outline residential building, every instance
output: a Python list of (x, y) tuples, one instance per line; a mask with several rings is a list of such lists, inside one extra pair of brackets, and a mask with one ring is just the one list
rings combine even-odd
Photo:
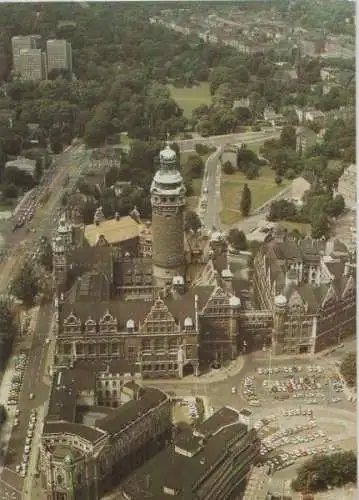
[(31, 49), (27, 48), (25, 49), (21, 49), (18, 55), (14, 57), (14, 70), (16, 74), (20, 76), (21, 79), (26, 80), (31, 80), (36, 81), (44, 79), (46, 75), (46, 62), (44, 54), (40, 49)]
[[(73, 370), (67, 368), (54, 373), (48, 411), (42, 431), (40, 450), (40, 466), (42, 487), (47, 499), (70, 500), (99, 500), (123, 478), (155, 453), (163, 448), (171, 436), (172, 431), (170, 399), (167, 394), (158, 389), (148, 387), (143, 388), (121, 371), (124, 367), (89, 366), (86, 364)], [(98, 382), (103, 382), (107, 393), (112, 396), (107, 398), (105, 404), (99, 400), (104, 398)]]
[(299, 123), (303, 123), (305, 121), (310, 121), (312, 122), (318, 120), (324, 120), (326, 114), (319, 110), (317, 110), (313, 108), (304, 108), (306, 109), (298, 108), (296, 106), (295, 111), (296, 112), (299, 122)]
[(189, 500), (227, 500), (233, 492), (245, 479), (252, 465), (259, 458), (259, 441), (256, 431), (249, 425), (242, 422), (239, 412), (229, 407), (224, 407), (197, 427), (195, 431), (186, 426), (180, 427), (173, 437), (173, 442), (167, 446), (127, 478), (121, 488), (123, 496), (129, 500), (142, 500), (146, 498), (154, 498), (158, 500), (165, 500), (171, 496), (177, 498)]
[(46, 44), (47, 60), (47, 69), (48, 75), (53, 69), (62, 70), (66, 70), (72, 73), (72, 51), (71, 44), (65, 40), (55, 39), (47, 40)]
[(280, 113), (276, 113), (272, 108), (266, 108), (264, 111), (264, 120), (271, 123), (272, 126), (283, 124), (284, 120), (284, 116)]
[[(39, 63), (39, 57), (38, 52), (32, 52), (40, 47), (37, 46), (41, 37), (38, 35), (27, 35), (25, 36), (14, 36), (11, 40), (12, 50), (13, 72), (19, 76), (31, 79), (39, 79), (38, 77), (40, 70), (39, 70), (43, 65), (43, 61)], [(33, 74), (35, 78), (31, 77), (31, 62), (35, 68)], [(41, 72), (41, 78), (43, 78), (43, 74)]]
[(354, 211), (357, 209), (356, 188), (357, 184), (356, 171), (356, 166), (357, 165), (353, 164), (346, 168), (343, 174), (340, 178), (338, 183), (337, 194), (341, 194), (344, 198), (346, 207)]

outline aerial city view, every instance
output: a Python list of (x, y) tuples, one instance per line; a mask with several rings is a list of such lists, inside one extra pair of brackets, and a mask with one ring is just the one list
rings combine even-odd
[(356, 290), (355, 3), (345, 0), (249, 0), (233, 2), (148, 2), (0, 3), (0, 500), (281, 500), (354, 500), (357, 496), (356, 405)]

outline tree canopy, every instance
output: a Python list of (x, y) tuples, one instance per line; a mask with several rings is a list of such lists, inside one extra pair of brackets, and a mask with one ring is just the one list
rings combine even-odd
[(17, 298), (23, 301), (26, 305), (30, 306), (34, 304), (36, 297), (40, 290), (39, 281), (38, 277), (33, 267), (29, 262), (25, 262), (22, 268), (15, 277), (11, 285), (11, 293)]
[(348, 353), (344, 359), (340, 367), (340, 371), (349, 387), (352, 387), (356, 385), (357, 375), (357, 369), (356, 354), (357, 353), (353, 352), (352, 353)]
[(246, 217), (249, 215), (251, 207), (251, 192), (247, 184), (245, 184), (242, 191), (242, 194), (240, 203), (240, 207), (242, 215)]
[(357, 461), (356, 454), (352, 451), (345, 451), (326, 455), (316, 456), (308, 460), (299, 468), (297, 476), (292, 483), (293, 489), (297, 491), (315, 491), (326, 490), (330, 487), (340, 487), (349, 483), (356, 483), (357, 477)]

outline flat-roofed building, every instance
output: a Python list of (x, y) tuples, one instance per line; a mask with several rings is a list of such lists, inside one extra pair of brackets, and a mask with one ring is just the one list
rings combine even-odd
[(71, 44), (65, 40), (57, 39), (53, 39), (51, 40), (47, 40), (46, 44), (47, 60), (47, 68), (48, 74), (53, 70), (66, 70), (72, 73), (72, 51)]
[(19, 75), (21, 79), (26, 80), (43, 80), (46, 76), (46, 61), (43, 53), (40, 49), (32, 48), (25, 48), (20, 50), (19, 55), (14, 57), (14, 67), (15, 73)]

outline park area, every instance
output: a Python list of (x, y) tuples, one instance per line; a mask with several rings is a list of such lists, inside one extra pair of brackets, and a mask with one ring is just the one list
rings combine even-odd
[(183, 110), (185, 118), (192, 118), (192, 111), (199, 106), (203, 104), (208, 105), (212, 104), (212, 98), (209, 89), (209, 85), (206, 81), (196, 86), (188, 88), (189, 87), (182, 87), (178, 88), (172, 85), (168, 86), (172, 97)]
[(252, 201), (251, 210), (258, 208), (288, 186), (291, 183), (285, 178), (279, 187), (275, 182), (275, 175), (273, 170), (265, 166), (260, 169), (260, 175), (256, 179), (250, 180), (241, 172), (236, 172), (230, 175), (222, 174), (221, 183), (221, 197), (222, 201), (221, 220), (223, 224), (233, 224), (239, 221), (241, 217), (240, 207), (241, 194), (245, 183), (251, 191)]

